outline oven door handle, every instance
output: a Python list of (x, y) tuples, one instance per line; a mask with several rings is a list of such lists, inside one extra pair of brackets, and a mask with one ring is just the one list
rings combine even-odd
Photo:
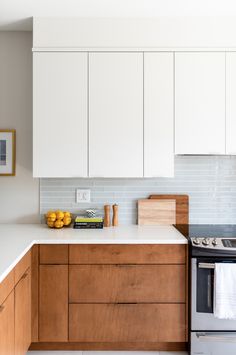
[(199, 262), (198, 264), (198, 268), (207, 269), (215, 269), (215, 264), (213, 263)]
[(231, 342), (235, 343), (236, 341), (236, 335), (234, 332), (233, 336), (231, 333), (227, 333), (227, 335), (224, 331), (224, 333), (202, 333), (198, 332), (200, 333), (196, 333), (197, 338), (201, 341), (212, 341), (227, 342)]

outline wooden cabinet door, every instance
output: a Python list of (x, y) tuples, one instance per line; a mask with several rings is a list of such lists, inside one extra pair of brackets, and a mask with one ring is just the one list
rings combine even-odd
[(185, 53), (175, 53), (175, 154), (225, 154), (225, 53), (203, 52), (191, 52)]
[(89, 56), (89, 177), (143, 177), (143, 53), (90, 53)]
[(34, 79), (33, 88), (33, 173), (34, 177), (87, 177), (87, 127), (88, 123), (87, 110), (87, 82), (88, 78), (87, 63), (87, 53), (65, 52), (42, 52), (33, 54), (33, 75)]
[(25, 355), (31, 343), (31, 278), (30, 269), (28, 269), (22, 277), (18, 283), (15, 288), (15, 355)]
[(14, 349), (14, 291), (11, 292), (11, 293), (0, 307), (0, 355), (13, 355), (15, 354)]
[(173, 95), (174, 77), (174, 62), (173, 53), (145, 53), (144, 56), (144, 177), (174, 177), (174, 99)]
[(236, 52), (226, 53), (226, 154), (236, 155), (236, 138), (235, 140), (236, 134)]
[(40, 265), (39, 272), (39, 342), (68, 342), (68, 265)]

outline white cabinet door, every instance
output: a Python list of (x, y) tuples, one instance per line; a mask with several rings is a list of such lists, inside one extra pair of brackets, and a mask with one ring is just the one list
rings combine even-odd
[(173, 127), (174, 123), (173, 116), (173, 85), (174, 81), (173, 64), (173, 53), (145, 53), (144, 56), (144, 177), (150, 177), (161, 176), (170, 177), (174, 177), (174, 136)]
[(33, 73), (34, 77), (33, 90), (33, 175), (36, 177), (87, 177), (87, 127), (88, 120), (87, 113), (87, 79), (88, 81), (87, 65), (88, 53), (44, 52), (33, 54)]
[(236, 155), (236, 52), (226, 53), (226, 154)]
[(175, 56), (175, 154), (225, 154), (225, 53), (213, 53), (194, 52), (192, 53), (176, 53)]
[(93, 177), (143, 177), (143, 54), (139, 53), (90, 53), (89, 56), (89, 175)]

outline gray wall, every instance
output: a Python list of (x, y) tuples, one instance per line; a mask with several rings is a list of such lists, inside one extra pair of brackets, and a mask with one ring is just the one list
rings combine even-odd
[(32, 32), (0, 32), (0, 128), (16, 129), (16, 177), (4, 177), (0, 176), (0, 223), (35, 223), (39, 221), (39, 184), (38, 180), (32, 178), (32, 54), (31, 50), (32, 46)]
[[(171, 179), (167, 178), (149, 179), (41, 179), (41, 213), (43, 214), (49, 209), (59, 208), (77, 213), (82, 211), (88, 207), (98, 208), (101, 212), (104, 204), (111, 203), (109, 204), (118, 203), (120, 207), (120, 224), (132, 224), (136, 223), (137, 213), (136, 204), (138, 199), (145, 198), (152, 193), (173, 193), (188, 194), (190, 198), (190, 223), (236, 223), (236, 157), (224, 156), (184, 156), (175, 158), (175, 178)], [(75, 189), (79, 187), (87, 187), (91, 189), (92, 202), (88, 205), (80, 204), (75, 204)]]

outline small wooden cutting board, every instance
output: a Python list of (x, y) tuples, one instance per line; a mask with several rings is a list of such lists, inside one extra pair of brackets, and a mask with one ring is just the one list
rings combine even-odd
[(138, 225), (170, 225), (176, 223), (176, 199), (143, 199), (138, 201)]

